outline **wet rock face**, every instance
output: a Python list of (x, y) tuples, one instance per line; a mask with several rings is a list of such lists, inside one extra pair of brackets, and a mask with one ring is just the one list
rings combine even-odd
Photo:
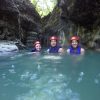
[[(68, 38), (65, 40), (70, 40), (69, 39), (72, 35), (76, 35), (80, 36), (81, 40), (81, 44), (85, 46), (87, 48), (93, 48), (97, 49), (100, 48), (100, 0), (58, 0), (58, 4), (57, 5), (53, 11), (47, 19), (45, 19), (46, 21), (44, 28), (46, 35), (50, 36), (51, 35), (57, 35), (59, 36), (60, 31), (64, 31), (65, 35)], [(68, 43), (67, 41), (65, 42)]]
[(70, 20), (76, 24), (89, 28), (95, 23), (98, 24), (100, 24), (100, 0), (91, 0), (93, 1), (89, 0), (60, 0), (59, 4), (58, 4), (60, 8), (61, 6), (62, 12), (61, 17), (65, 19), (66, 21), (69, 20)]
[(34, 7), (30, 2), (29, 0), (0, 0), (0, 40), (11, 40), (13, 41), (17, 39), (21, 40), (23, 43), (27, 42), (26, 39), (27, 41), (27, 36), (29, 35), (28, 33), (33, 31), (34, 32), (40, 33), (41, 31), (41, 25), (40, 23), (41, 19), (37, 12), (36, 11)]
[[(52, 13), (47, 16), (43, 19), (41, 20), (40, 16), (39, 16), (34, 7), (30, 2), (29, 0), (0, 0), (0, 40), (8, 40), (12, 41), (19, 40), (29, 47), (32, 47), (33, 42), (38, 39), (39, 39), (45, 44), (47, 43), (48, 45), (49, 41), (48, 40), (51, 35), (60, 35), (58, 34), (64, 32), (68, 40), (70, 36), (74, 35), (74, 33), (77, 33), (81, 38), (82, 45), (83, 44), (88, 47), (96, 48), (100, 48), (100, 0), (58, 0), (58, 4), (55, 8)], [(42, 20), (42, 24), (41, 26), (41, 22)], [(40, 27), (43, 26), (42, 28)]]
[[(89, 48), (93, 48), (97, 49), (100, 48), (100, 41), (99, 43), (100, 39), (100, 0), (92, 0), (94, 1), (88, 0), (58, 0), (58, 4), (57, 6), (58, 8), (54, 10), (51, 15), (50, 18), (53, 18), (48, 21), (48, 23), (56, 22), (54, 23), (56, 24), (51, 25), (47, 24), (49, 25), (49, 29), (53, 29), (53, 32), (55, 29), (57, 33), (59, 29), (63, 30), (64, 31), (67, 38), (68, 40), (72, 35), (76, 35), (76, 34), (80, 36), (81, 40), (81, 42), (85, 47)], [(58, 13), (57, 14), (54, 12), (58, 12), (58, 9), (61, 11)], [(97, 37), (98, 35), (98, 38), (93, 38), (96, 37)], [(56, 18), (57, 20), (55, 20), (55, 16)], [(56, 16), (58, 14), (57, 18)], [(61, 28), (62, 26), (62, 29)]]

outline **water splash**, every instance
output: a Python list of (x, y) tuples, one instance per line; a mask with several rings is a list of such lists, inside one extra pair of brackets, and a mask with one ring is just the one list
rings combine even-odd
[(13, 65), (10, 67), (15, 68), (15, 66)]
[(6, 74), (3, 73), (2, 76), (3, 80), (4, 79), (6, 78)]
[(31, 74), (31, 73), (27, 71), (25, 72), (21, 75), (20, 79), (23, 80), (30, 78)]
[(39, 63), (37, 67), (39, 71), (41, 67), (40, 68), (40, 64)]
[(79, 83), (83, 80), (84, 72), (80, 72), (79, 74), (79, 78), (77, 80), (78, 84)]
[(11, 74), (15, 74), (16, 73), (14, 68), (16, 67), (13, 65), (10, 66), (12, 67), (8, 70)]
[(96, 84), (99, 84), (100, 80), (100, 73), (99, 73), (94, 80), (95, 85)]
[(99, 80), (97, 79), (95, 79), (94, 82), (95, 84), (99, 84)]
[(20, 95), (15, 99), (18, 100), (80, 100), (79, 95), (79, 94), (74, 92), (69, 88), (68, 87), (69, 79), (68, 82), (65, 82), (65, 78), (66, 78), (63, 74), (59, 73), (60, 74), (48, 73), (48, 76), (45, 72), (45, 74), (41, 75), (41, 77), (36, 80), (32, 80), (30, 83), (30, 89), (31, 87), (30, 91), (29, 91), (26, 93), (22, 95)]
[(58, 60), (62, 59), (62, 57), (57, 55), (47, 55), (43, 56), (43, 59), (54, 60)]

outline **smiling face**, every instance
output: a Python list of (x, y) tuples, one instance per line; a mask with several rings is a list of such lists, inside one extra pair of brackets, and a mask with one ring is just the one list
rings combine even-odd
[(55, 47), (57, 45), (57, 41), (55, 40), (51, 40), (50, 44), (51, 44), (52, 47)]
[(36, 44), (35, 47), (37, 51), (40, 51), (41, 49), (41, 45), (40, 44)]
[(77, 48), (78, 44), (78, 41), (76, 40), (72, 40), (71, 44), (73, 48)]

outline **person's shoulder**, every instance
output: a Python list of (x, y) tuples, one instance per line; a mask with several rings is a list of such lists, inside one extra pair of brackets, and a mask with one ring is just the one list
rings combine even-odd
[(32, 48), (31, 52), (35, 52), (35, 48)]
[(68, 53), (70, 53), (70, 49), (68, 47), (67, 52)]
[(85, 52), (85, 49), (83, 48), (81, 48), (81, 52)]

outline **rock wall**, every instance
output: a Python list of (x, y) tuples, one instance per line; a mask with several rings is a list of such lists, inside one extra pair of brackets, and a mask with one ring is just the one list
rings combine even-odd
[[(32, 42), (36, 40), (34, 39), (37, 39), (38, 34), (40, 33), (41, 33), (41, 19), (37, 12), (36, 11), (34, 7), (30, 2), (29, 0), (0, 0), (0, 40), (6, 40), (15, 41), (19, 40), (20, 41), (28, 46), (32, 45)], [(34, 34), (32, 32), (38, 33), (37, 34), (36, 36), (35, 34), (35, 38), (31, 38), (31, 42), (27, 41), (27, 37), (31, 35), (30, 33)]]
[(69, 36), (75, 35), (79, 35), (81, 38), (81, 42), (85, 47), (90, 48), (100, 49), (100, 0), (92, 0), (94, 1), (88, 0), (58, 0), (58, 3), (54, 10), (49, 17), (46, 22), (48, 22), (45, 25), (45, 31), (47, 34), (51, 34), (49, 33), (51, 29), (51, 33), (55, 34), (59, 33), (59, 30), (63, 30), (64, 31), (67, 38), (67, 40), (71, 37)]
[(52, 12), (47, 16), (42, 19), (41, 19), (39, 15), (36, 11), (34, 6), (31, 4), (29, 0), (0, 0), (0, 40), (20, 41), (19, 43), (23, 42), (26, 46), (31, 47), (32, 47), (33, 44), (32, 44), (35, 40), (40, 39), (43, 45), (44, 44), (48, 44), (49, 37), (52, 35), (58, 35), (64, 33), (66, 38), (66, 42), (72, 35), (79, 35), (81, 38), (81, 42), (85, 47), (90, 48), (100, 49), (100, 0), (58, 0), (58, 3)]

